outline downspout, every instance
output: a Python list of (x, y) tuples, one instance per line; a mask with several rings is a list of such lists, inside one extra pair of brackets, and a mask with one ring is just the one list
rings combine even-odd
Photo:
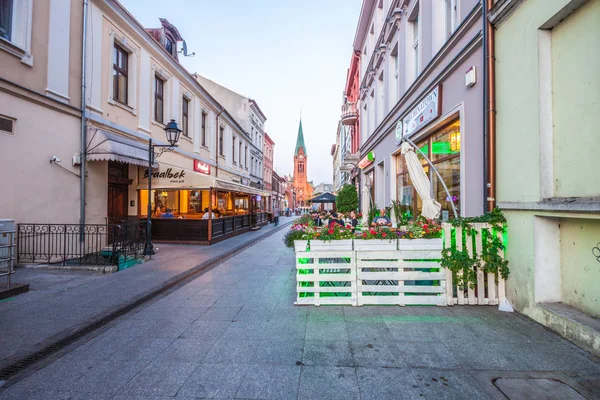
[(80, 222), (82, 235), (80, 235), (80, 240), (84, 242), (83, 227), (85, 224), (86, 198), (85, 200), (86, 188), (86, 157), (87, 145), (86, 118), (85, 114), (86, 112), (86, 56), (87, 34), (87, 22), (88, 0), (83, 0), (83, 26), (82, 53), (81, 68), (82, 66), (81, 87), (81, 132), (80, 167)]
[(488, 135), (488, 178), (489, 186), (487, 202), (488, 202), (488, 211), (492, 211), (496, 205), (496, 119), (495, 96), (495, 32), (492, 23), (488, 20), (487, 15), (493, 6), (493, 0), (487, 0), (486, 13), (486, 17), (485, 21), (487, 34), (487, 60), (488, 68), (487, 73), (488, 75), (487, 79), (488, 93), (487, 104), (488, 124), (489, 128)]

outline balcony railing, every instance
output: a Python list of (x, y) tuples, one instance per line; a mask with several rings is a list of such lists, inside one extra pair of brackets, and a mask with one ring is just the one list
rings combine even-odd
[(347, 103), (342, 105), (342, 108), (341, 121), (343, 125), (353, 125), (356, 121), (358, 117), (358, 111), (356, 105), (356, 103)]

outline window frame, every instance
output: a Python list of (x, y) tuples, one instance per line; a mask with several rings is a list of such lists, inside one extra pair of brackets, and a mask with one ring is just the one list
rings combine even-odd
[(219, 128), (219, 156), (224, 157), (224, 133), (225, 129), (224, 127), (220, 125)]
[(190, 100), (186, 96), (182, 96), (182, 132), (183, 136), (189, 139), (190, 138), (189, 131), (189, 110)]
[(235, 153), (236, 147), (236, 135), (232, 136), (232, 162), (233, 164), (237, 164), (236, 159)]
[[(164, 125), (164, 114), (165, 104), (164, 99), (165, 85), (165, 81), (162, 77), (155, 73), (154, 78), (154, 121)], [(158, 119), (158, 99), (161, 103), (161, 111), (160, 119)], [(158, 84), (159, 80), (161, 84), (161, 93), (158, 92)]]
[(246, 143), (245, 147), (245, 151), (244, 164), (246, 170), (248, 171), (248, 146)]
[[(128, 106), (129, 104), (129, 63), (129, 58), (131, 53), (116, 41), (113, 41), (113, 78), (112, 99), (115, 101)], [(119, 84), (115, 85), (114, 79), (115, 75), (114, 72), (116, 72), (116, 77), (124, 76), (124, 99), (120, 98), (119, 93)], [(124, 62), (125, 68), (118, 67), (119, 57), (124, 58)], [(118, 84), (118, 78), (117, 81)]]
[[(9, 13), (9, 18), (7, 18), (7, 25), (4, 30), (0, 25), (0, 38), (7, 41), (12, 43), (13, 37), (14, 36), (13, 31), (15, 8), (14, 0), (4, 0), (10, 2), (8, 3)], [(2, 33), (3, 29), (6, 33), (3, 35)]]
[(201, 146), (205, 147), (206, 148), (207, 147), (206, 140), (206, 123), (208, 115), (208, 113), (204, 110), (202, 110), (201, 115)]

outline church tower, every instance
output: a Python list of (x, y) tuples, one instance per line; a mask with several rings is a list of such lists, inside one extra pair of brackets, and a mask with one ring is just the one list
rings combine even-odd
[(308, 200), (312, 199), (313, 189), (307, 179), (307, 153), (304, 141), (302, 125), (302, 121), (300, 120), (296, 145), (294, 155), (294, 180), (293, 184), (296, 191), (297, 206), (304, 207), (308, 205)]

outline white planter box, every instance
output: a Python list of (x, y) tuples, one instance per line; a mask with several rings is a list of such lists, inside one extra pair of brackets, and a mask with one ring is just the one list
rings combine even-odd
[(328, 241), (324, 241), (317, 239), (312, 239), (310, 242), (310, 251), (352, 251), (353, 247), (352, 239), (336, 240)]
[(294, 247), (296, 252), (302, 252), (306, 251), (308, 242), (307, 240), (295, 240), (294, 243)]
[(432, 239), (398, 239), (398, 250), (437, 250), (441, 251), (443, 248), (443, 243), (442, 238), (436, 238)]
[(397, 239), (393, 238), (395, 239), (390, 240), (386, 239), (374, 239), (366, 240), (358, 239), (354, 240), (354, 251), (376, 251), (397, 250)]

